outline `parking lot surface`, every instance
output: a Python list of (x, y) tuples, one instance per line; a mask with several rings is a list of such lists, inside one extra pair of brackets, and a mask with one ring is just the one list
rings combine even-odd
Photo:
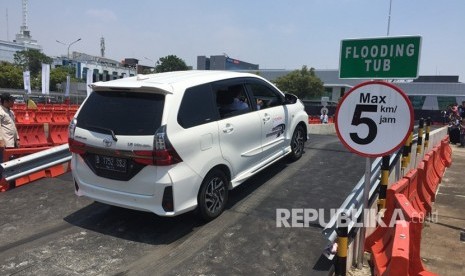
[(285, 228), (276, 226), (276, 209), (281, 208), (287, 209), (300, 208), (325, 209), (338, 208), (364, 172), (365, 159), (347, 151), (334, 135), (311, 135), (304, 156), (295, 163), (278, 162), (241, 185), (230, 193), (230, 201), (226, 210), (220, 217), (207, 224), (198, 219), (194, 212), (172, 218), (160, 217), (153, 214), (113, 207), (74, 196), (72, 177), (69, 173), (57, 178), (41, 180), (7, 192), (0, 195), (0, 275), (327, 275), (332, 265), (321, 253), (327, 243), (321, 232), (323, 228), (317, 223), (311, 223), (305, 227)]

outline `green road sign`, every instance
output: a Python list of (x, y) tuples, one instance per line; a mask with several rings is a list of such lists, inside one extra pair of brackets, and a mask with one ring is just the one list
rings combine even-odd
[(349, 39), (341, 41), (340, 62), (340, 78), (383, 79), (412, 79), (418, 77), (419, 62), (421, 46), (421, 36), (403, 36), (401, 37), (371, 38), (372, 39)]

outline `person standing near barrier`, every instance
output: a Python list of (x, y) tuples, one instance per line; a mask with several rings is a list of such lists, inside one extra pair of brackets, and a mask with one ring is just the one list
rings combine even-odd
[(465, 118), (462, 118), (461, 121), (460, 126), (459, 124), (460, 134), (460, 147), (465, 147)]
[(458, 107), (459, 113), (459, 115), (463, 118), (465, 118), (465, 101), (462, 101), (462, 104)]
[(328, 122), (329, 117), (328, 117), (327, 113), (327, 109), (322, 109), (322, 113), (320, 117), (320, 120), (322, 124), (327, 124)]
[(0, 148), (19, 148), (19, 138), (17, 130), (15, 123), (15, 118), (14, 113), (11, 109), (14, 103), (15, 98), (8, 93), (2, 93), (0, 97), (0, 101), (1, 105), (0, 110)]

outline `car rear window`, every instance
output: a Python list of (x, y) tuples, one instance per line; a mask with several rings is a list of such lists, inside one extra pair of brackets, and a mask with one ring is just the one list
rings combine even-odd
[(97, 129), (112, 131), (116, 135), (153, 135), (160, 126), (163, 112), (165, 96), (160, 94), (123, 91), (100, 91), (98, 92), (93, 92), (83, 106), (78, 115), (77, 120), (77, 127), (91, 130), (100, 131)]

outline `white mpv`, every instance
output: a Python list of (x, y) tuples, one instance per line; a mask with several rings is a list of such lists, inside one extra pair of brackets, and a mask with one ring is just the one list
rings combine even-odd
[(256, 75), (226, 71), (201, 71), (193, 70), (145, 75), (92, 84), (93, 91), (80, 107), (69, 127), (69, 147), (72, 154), (71, 168), (75, 183), (75, 193), (103, 203), (137, 210), (148, 211), (163, 216), (174, 216), (197, 208), (200, 215), (206, 220), (214, 219), (222, 213), (226, 205), (229, 191), (268, 166), (286, 156), (291, 160), (298, 160), (303, 153), (308, 129), (308, 116), (301, 101), (294, 95), (283, 93), (268, 81)]

